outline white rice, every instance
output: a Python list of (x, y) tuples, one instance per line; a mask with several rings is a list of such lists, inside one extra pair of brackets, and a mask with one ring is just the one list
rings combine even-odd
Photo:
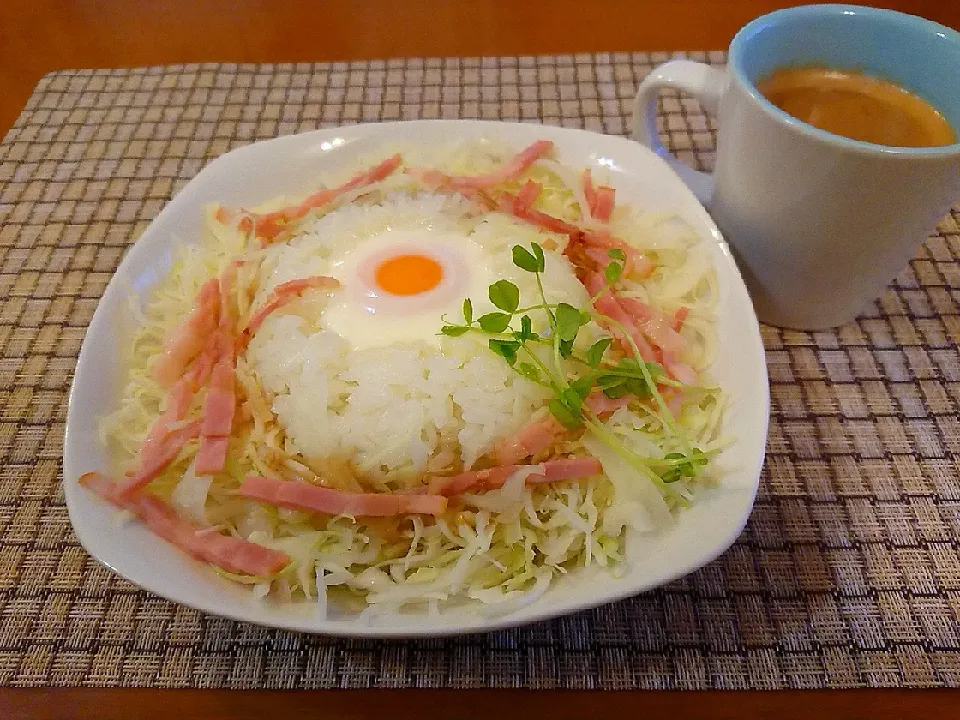
[[(269, 315), (251, 343), (247, 355), (263, 386), (273, 395), (272, 406), (295, 449), (311, 460), (333, 456), (348, 457), (363, 476), (386, 479), (460, 463), (468, 467), (504, 437), (520, 429), (547, 400), (550, 391), (523, 378), (487, 349), (486, 339), (472, 334), (457, 338), (443, 338), (439, 348), (422, 341), (355, 351), (341, 337), (322, 326), (323, 296), (316, 294), (297, 301), (296, 311)], [(493, 217), (479, 221), (468, 217), (462, 200), (428, 195), (413, 199), (395, 195), (374, 206), (347, 206), (316, 221), (306, 233), (273, 250), (255, 305), (278, 283), (313, 274), (323, 274), (330, 254), (345, 251), (388, 227), (455, 226), (489, 252), (497, 277), (508, 278), (520, 287), (522, 303), (538, 303), (533, 276), (512, 267), (510, 247), (539, 238), (509, 218)], [(586, 293), (563, 260), (550, 254), (544, 280), (549, 301), (584, 305)], [(489, 310), (475, 299), (475, 316)]]

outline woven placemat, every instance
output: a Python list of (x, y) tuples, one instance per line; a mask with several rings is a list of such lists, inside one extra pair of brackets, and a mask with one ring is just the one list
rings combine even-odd
[[(960, 483), (958, 479), (960, 380), (960, 214), (947, 219), (883, 298), (857, 322), (837, 331), (811, 334), (764, 329), (773, 400), (767, 460), (756, 507), (741, 540), (718, 560), (691, 576), (636, 598), (566, 618), (488, 635), (413, 642), (346, 641), (274, 631), (204, 615), (163, 601), (115, 577), (81, 550), (70, 528), (61, 487), (61, 460), (68, 387), (86, 324), (124, 251), (175, 192), (212, 158), (250, 141), (326, 126), (365, 121), (438, 117), (528, 120), (623, 134), (635, 85), (665, 54), (601, 54), (534, 58), (418, 60), (312, 65), (206, 65), (110, 71), (62, 71), (44, 78), (0, 148), (0, 577), (0, 685), (267, 687), (445, 686), (618, 688), (748, 688), (960, 685)], [(694, 102), (670, 95), (663, 100), (663, 127), (673, 149), (700, 168), (710, 165), (716, 132)], [(688, 56), (722, 64), (722, 52)]]

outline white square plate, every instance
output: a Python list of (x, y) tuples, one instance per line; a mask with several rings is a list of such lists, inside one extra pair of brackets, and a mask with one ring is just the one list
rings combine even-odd
[[(333, 635), (393, 637), (439, 635), (486, 631), (540, 620), (611, 602), (662, 584), (707, 564), (730, 546), (741, 531), (752, 508), (764, 455), (769, 405), (767, 375), (758, 324), (738, 270), (727, 247), (709, 215), (669, 167), (650, 151), (629, 139), (539, 125), (473, 121), (416, 121), (362, 125), (318, 131), (256, 143), (223, 155), (205, 168), (166, 206), (129, 251), (108, 286), (93, 317), (80, 352), (68, 410), (64, 463), (65, 493), (70, 517), (80, 542), (89, 553), (123, 577), (160, 596), (214, 614), (275, 627)], [(115, 508), (80, 487), (77, 480), (85, 471), (109, 469), (110, 462), (96, 432), (99, 419), (113, 408), (124, 377), (117, 350), (129, 339), (121, 331), (131, 292), (144, 297), (170, 268), (175, 246), (199, 240), (203, 205), (214, 201), (231, 207), (252, 206), (280, 194), (304, 192), (319, 174), (356, 164), (359, 158), (377, 152), (388, 154), (392, 146), (435, 145), (478, 137), (497, 138), (519, 149), (540, 138), (554, 141), (559, 159), (568, 166), (604, 168), (617, 190), (617, 198), (647, 209), (676, 211), (704, 239), (703, 252), (710, 253), (720, 284), (718, 357), (711, 371), (732, 402), (724, 417), (724, 434), (736, 439), (719, 460), (726, 472), (718, 487), (700, 495), (693, 507), (680, 513), (674, 526), (651, 538), (642, 555), (620, 579), (600, 570), (574, 571), (562, 577), (536, 602), (510, 615), (492, 616), (467, 608), (437, 617), (414, 614), (393, 615), (369, 621), (333, 609), (322, 618), (311, 602), (287, 603), (254, 600), (248, 590), (227, 581), (158, 538), (137, 522), (117, 523)]]

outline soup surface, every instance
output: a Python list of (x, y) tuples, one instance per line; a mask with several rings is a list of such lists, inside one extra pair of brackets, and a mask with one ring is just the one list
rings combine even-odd
[(893, 83), (860, 72), (819, 67), (780, 68), (757, 84), (758, 89), (770, 102), (794, 117), (824, 130), (853, 139), (889, 146), (912, 147), (925, 147), (949, 145), (957, 142), (956, 133), (940, 112), (923, 99)]

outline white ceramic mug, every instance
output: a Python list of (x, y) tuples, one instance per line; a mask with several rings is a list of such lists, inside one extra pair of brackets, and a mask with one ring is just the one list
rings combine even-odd
[[(956, 132), (960, 130), (960, 34), (936, 23), (896, 12), (856, 6), (812, 5), (778, 11), (754, 20), (738, 32), (731, 45), (726, 71), (679, 59), (656, 68), (640, 85), (634, 105), (634, 137), (665, 158), (706, 206), (731, 245), (761, 320), (771, 324), (807, 330), (827, 329), (853, 320), (909, 261), (940, 218), (960, 196), (960, 144), (928, 148), (889, 147), (851, 140), (816, 128), (781, 111), (758, 92), (756, 83), (779, 67), (811, 65), (853, 69), (888, 79), (927, 100), (944, 115)], [(658, 139), (656, 124), (656, 96), (663, 87), (692, 93), (718, 121), (717, 157), (714, 175), (697, 172), (671, 156)]]

